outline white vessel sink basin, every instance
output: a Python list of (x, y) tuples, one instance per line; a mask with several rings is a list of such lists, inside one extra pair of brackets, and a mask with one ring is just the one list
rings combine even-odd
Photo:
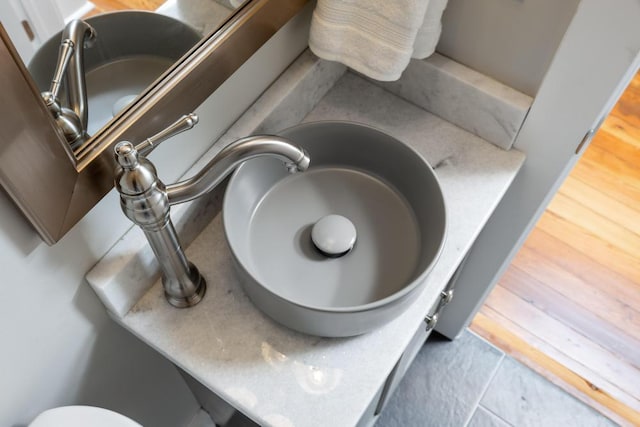
[[(87, 133), (91, 136), (137, 96), (201, 39), (201, 35), (195, 29), (175, 19), (156, 13), (141, 11), (121, 11), (94, 16), (84, 20), (96, 30), (97, 34), (95, 45), (84, 50), (84, 59), (87, 91), (88, 117)], [(49, 90), (57, 60), (62, 33), (58, 33), (46, 42), (35, 54), (28, 67), (40, 91)], [(64, 93), (60, 99), (65, 99)]]
[[(258, 158), (247, 161), (233, 175), (226, 191), (223, 208), (224, 230), (244, 288), (254, 304), (271, 318), (288, 327), (309, 334), (328, 337), (353, 336), (373, 330), (395, 318), (413, 301), (442, 250), (446, 232), (445, 204), (438, 181), (431, 167), (418, 153), (393, 137), (367, 126), (343, 122), (319, 122), (297, 126), (280, 133), (308, 151), (312, 165), (306, 172), (289, 175), (279, 159)], [(329, 215), (339, 215), (346, 227), (330, 228), (325, 242), (312, 241), (312, 233), (319, 234), (315, 223)], [(351, 229), (355, 227), (355, 243), (352, 249), (342, 247), (333, 252), (332, 243), (351, 240)]]

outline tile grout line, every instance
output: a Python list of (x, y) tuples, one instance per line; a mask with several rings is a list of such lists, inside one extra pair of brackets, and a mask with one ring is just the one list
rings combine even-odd
[(500, 360), (499, 360), (489, 378), (487, 381), (473, 406), (473, 411), (471, 411), (468, 417), (463, 425), (464, 427), (468, 427), (468, 425), (477, 411), (481, 401), (489, 387), (493, 381), (498, 371), (506, 357), (506, 353), (500, 349), (501, 355)]
[(492, 410), (480, 404), (479, 403), (478, 408), (481, 408), (488, 413), (489, 413), (504, 423), (509, 426), (513, 426), (512, 424), (507, 421), (495, 412)]

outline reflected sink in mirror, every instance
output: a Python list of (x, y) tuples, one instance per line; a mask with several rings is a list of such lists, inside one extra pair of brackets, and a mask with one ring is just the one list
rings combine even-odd
[[(84, 58), (89, 118), (87, 129), (88, 135), (93, 135), (116, 115), (201, 39), (201, 34), (187, 24), (164, 15), (141, 11), (120, 11), (90, 17), (84, 20), (96, 30), (97, 37), (94, 45), (84, 50)], [(38, 87), (42, 92), (49, 89), (58, 57), (62, 33), (58, 33), (46, 42), (38, 51), (30, 62), (28, 68)]]
[(430, 165), (415, 151), (389, 135), (367, 126), (343, 122), (319, 122), (296, 126), (280, 134), (306, 150), (311, 158), (311, 166), (306, 172), (289, 175), (278, 159), (258, 158), (246, 161), (233, 175), (226, 190), (223, 208), (224, 229), (242, 284), (254, 304), (265, 313), (285, 326), (308, 334), (330, 337), (353, 336), (373, 330), (401, 314), (414, 300), (442, 250), (446, 232), (445, 204), (439, 183)]

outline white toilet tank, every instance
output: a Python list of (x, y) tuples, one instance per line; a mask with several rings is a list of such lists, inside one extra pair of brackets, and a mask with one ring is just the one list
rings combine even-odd
[(142, 427), (140, 424), (120, 414), (106, 409), (87, 406), (68, 406), (50, 409), (40, 414), (28, 427), (85, 427), (89, 426), (94, 427)]

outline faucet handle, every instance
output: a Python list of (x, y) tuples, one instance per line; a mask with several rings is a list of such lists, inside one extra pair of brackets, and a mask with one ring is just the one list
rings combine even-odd
[(183, 116), (165, 129), (150, 137), (135, 146), (136, 151), (141, 155), (145, 155), (152, 151), (157, 145), (171, 137), (185, 131), (193, 128), (197, 124), (199, 120), (197, 115), (193, 113)]

